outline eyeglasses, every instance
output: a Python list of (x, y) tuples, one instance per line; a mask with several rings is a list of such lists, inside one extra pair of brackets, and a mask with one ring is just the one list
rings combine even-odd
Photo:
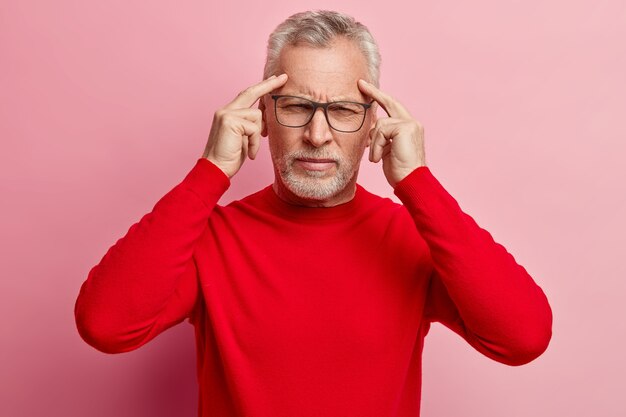
[(324, 103), (315, 102), (301, 97), (286, 95), (272, 95), (271, 97), (274, 101), (274, 108), (277, 121), (280, 125), (293, 128), (303, 127), (311, 121), (318, 107), (322, 107), (326, 119), (330, 127), (335, 130), (340, 132), (351, 133), (360, 130), (364, 122), (367, 110), (372, 106), (373, 101), (369, 103), (363, 103), (348, 101), (339, 101)]

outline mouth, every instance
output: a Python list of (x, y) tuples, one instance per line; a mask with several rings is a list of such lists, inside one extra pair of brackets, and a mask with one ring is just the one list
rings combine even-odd
[(306, 170), (315, 171), (323, 171), (328, 170), (335, 166), (336, 161), (332, 159), (326, 159), (304, 158), (298, 158), (294, 161), (297, 165)]

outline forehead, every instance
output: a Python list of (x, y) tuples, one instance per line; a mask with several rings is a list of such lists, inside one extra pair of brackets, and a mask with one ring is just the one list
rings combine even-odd
[(282, 49), (279, 61), (279, 72), (286, 72), (289, 77), (287, 83), (277, 91), (281, 94), (288, 94), (297, 95), (320, 101), (330, 101), (342, 99), (347, 99), (361, 101), (365, 98), (356, 85), (359, 78), (367, 78), (367, 66), (365, 58), (354, 41), (343, 38), (337, 38), (329, 47), (319, 48), (307, 44), (289, 45)]

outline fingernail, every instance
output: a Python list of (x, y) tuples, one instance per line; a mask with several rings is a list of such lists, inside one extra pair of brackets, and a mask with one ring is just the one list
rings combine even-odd
[(276, 75), (273, 75), (269, 77), (267, 78), (270, 79), (276, 78)]
[(277, 77), (279, 78), (283, 78), (287, 77), (287, 74), (285, 73), (281, 74)]
[(364, 83), (369, 85), (370, 83), (363, 79), (360, 79), (360, 81), (362, 81)]

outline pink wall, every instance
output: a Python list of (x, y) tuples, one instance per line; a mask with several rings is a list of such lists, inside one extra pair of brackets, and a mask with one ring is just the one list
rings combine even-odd
[[(4, 1), (0, 10), (0, 137), (2, 141), (1, 270), (0, 416), (194, 416), (196, 409), (195, 363), (192, 327), (185, 323), (165, 333), (141, 349), (122, 355), (104, 355), (85, 344), (76, 334), (72, 309), (80, 285), (108, 248), (189, 171), (203, 151), (213, 111), (260, 77), (267, 34), (286, 16), (300, 10), (329, 7), (350, 13), (368, 25), (379, 41), (383, 57), (381, 87), (403, 102), (425, 127), (427, 160), (433, 172), (467, 212), (513, 253), (549, 295), (555, 316), (553, 341), (546, 354), (520, 369), (504, 366), (481, 356), (450, 331), (436, 324), (428, 337), (424, 360), (423, 415), (433, 417), (624, 416), (625, 338), (626, 271), (624, 265), (626, 196), (624, 160), (626, 153), (626, 7), (624, 1), (547, 1), (400, 2), (328, 1), (220, 2), (122, 1)], [(270, 161), (264, 146), (257, 161), (245, 165), (222, 202), (245, 195), (271, 182)], [(382, 195), (393, 195), (378, 166), (365, 161), (360, 183)]]

